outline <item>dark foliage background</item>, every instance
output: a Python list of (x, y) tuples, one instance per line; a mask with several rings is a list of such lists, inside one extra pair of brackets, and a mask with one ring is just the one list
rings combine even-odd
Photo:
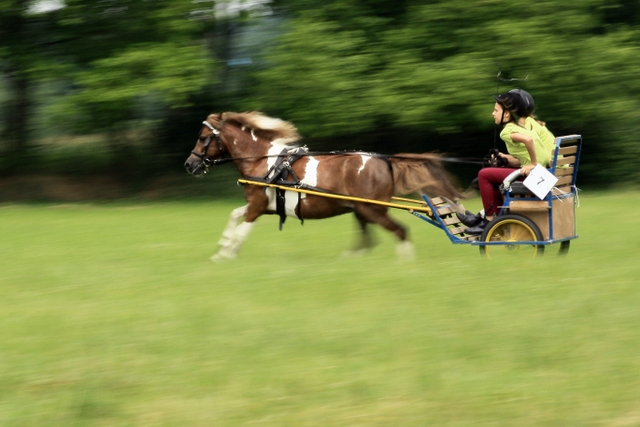
[[(462, 0), (432, 1), (276, 0), (185, 2), (181, 0), (136, 1), (130, 0), (87, 1), (67, 0), (43, 12), (33, 8), (43, 2), (0, 0), (0, 171), (4, 177), (35, 173), (82, 176), (103, 174), (117, 176), (132, 185), (159, 174), (182, 173), (182, 162), (192, 147), (200, 123), (210, 112), (256, 110), (294, 122), (305, 137), (305, 143), (315, 150), (358, 149), (385, 153), (435, 151), (458, 157), (482, 158), (496, 143), (492, 118), (493, 94), (518, 86), (532, 92), (538, 105), (537, 114), (556, 135), (581, 133), (585, 141), (580, 181), (585, 185), (598, 186), (640, 182), (635, 160), (640, 152), (636, 136), (639, 130), (640, 7), (633, 1), (592, 0), (528, 2), (523, 0), (470, 2)], [(477, 165), (448, 164), (464, 183), (476, 174)]]

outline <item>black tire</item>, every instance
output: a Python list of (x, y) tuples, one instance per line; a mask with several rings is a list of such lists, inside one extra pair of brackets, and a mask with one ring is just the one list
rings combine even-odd
[(500, 241), (507, 242), (515, 242), (511, 245), (480, 245), (480, 254), (491, 258), (496, 258), (515, 255), (532, 257), (542, 256), (544, 252), (544, 245), (525, 245), (516, 243), (523, 241), (532, 241), (539, 242), (543, 240), (542, 234), (536, 224), (529, 219), (521, 215), (513, 214), (509, 214), (496, 217), (486, 226), (480, 238), (482, 242)]
[(558, 256), (565, 256), (568, 252), (570, 248), (570, 244), (571, 242), (572, 241), (568, 240), (560, 243), (560, 248), (558, 252)]

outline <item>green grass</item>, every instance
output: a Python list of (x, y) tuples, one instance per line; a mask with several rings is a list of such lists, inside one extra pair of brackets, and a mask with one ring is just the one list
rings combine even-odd
[(345, 259), (339, 256), (355, 239), (355, 221), (349, 216), (300, 224), (290, 218), (279, 233), (276, 217), (262, 217), (236, 261), (216, 265), (209, 261), (230, 210), (241, 202), (226, 201), (204, 202), (0, 205), (0, 425), (7, 426), (476, 426), (640, 426), (640, 330), (639, 191), (583, 194), (578, 214), (579, 235), (566, 258), (519, 259), (505, 266), (480, 257), (476, 247), (451, 244), (441, 231), (401, 211), (393, 214), (410, 228), (417, 252), (415, 262), (396, 261), (392, 237), (377, 229), (379, 244), (369, 256)]

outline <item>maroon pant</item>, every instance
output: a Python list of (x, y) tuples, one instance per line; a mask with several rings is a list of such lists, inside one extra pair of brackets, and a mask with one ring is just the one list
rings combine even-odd
[(482, 201), (485, 212), (485, 216), (492, 216), (498, 213), (503, 202), (503, 197), (499, 189), (500, 184), (502, 183), (507, 176), (516, 170), (515, 168), (496, 168), (490, 167), (481, 169), (478, 175), (478, 183)]

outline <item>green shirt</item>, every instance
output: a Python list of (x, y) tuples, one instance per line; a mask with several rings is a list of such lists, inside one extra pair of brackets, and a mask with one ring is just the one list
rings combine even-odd
[(513, 122), (509, 122), (504, 127), (500, 134), (501, 139), (505, 142), (508, 152), (520, 161), (522, 167), (531, 163), (531, 160), (527, 148), (524, 143), (514, 142), (511, 138), (511, 133), (518, 133), (529, 136), (533, 139), (537, 162), (543, 166), (548, 167), (551, 160), (551, 151), (545, 147), (539, 135), (534, 131), (521, 126)]
[(542, 141), (543, 145), (550, 151), (555, 151), (555, 136), (551, 133), (547, 127), (542, 125), (536, 120), (532, 117), (527, 117), (525, 123), (525, 127), (536, 132), (539, 136)]

